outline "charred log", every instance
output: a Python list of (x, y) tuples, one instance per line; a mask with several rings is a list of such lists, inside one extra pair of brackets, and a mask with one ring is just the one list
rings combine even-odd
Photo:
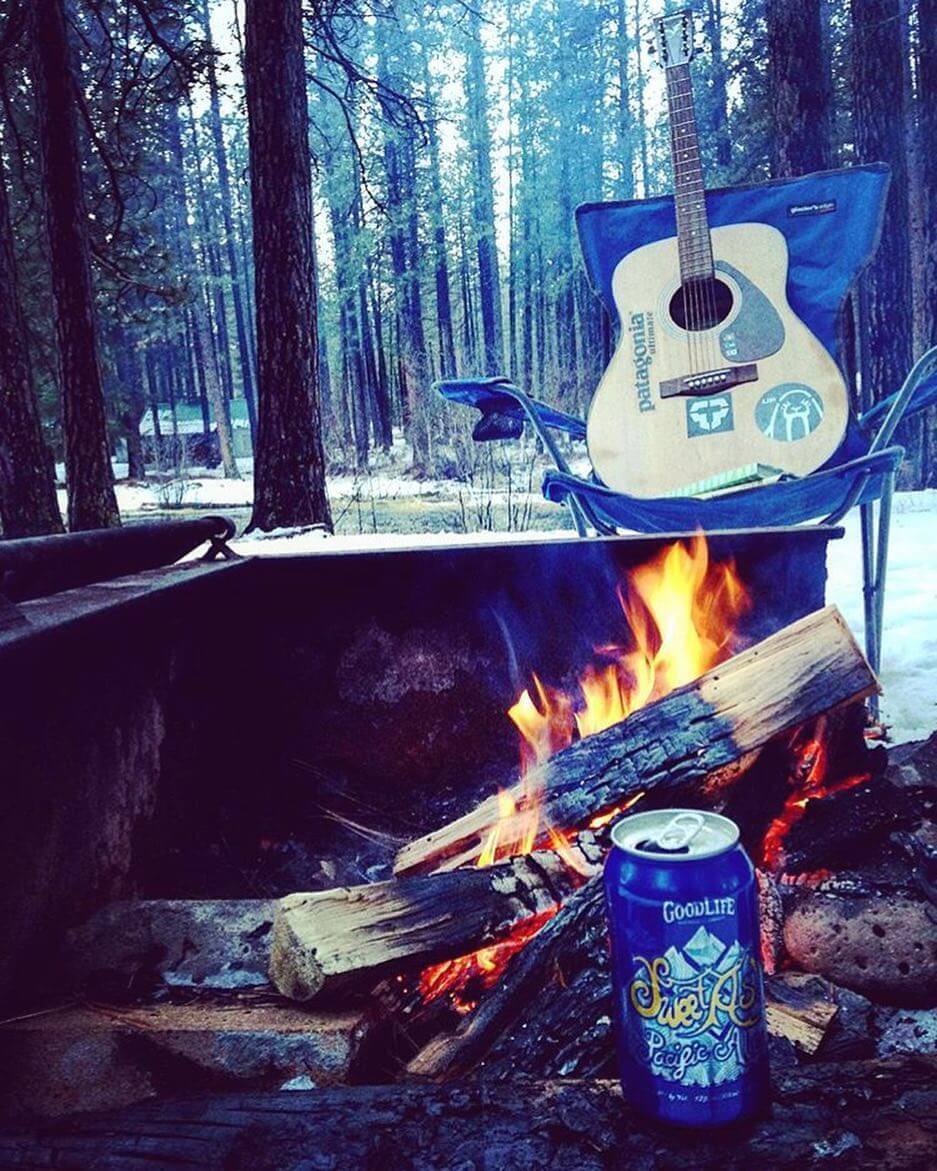
[(545, 850), (482, 869), (467, 869), (285, 897), (278, 905), (272, 936), (270, 977), (281, 993), (302, 1001), (382, 975), (395, 965), (397, 971), (470, 952), (506, 935), (515, 925), (534, 916), (549, 914), (584, 877), (596, 872), (602, 853), (587, 834), (582, 834), (573, 852), (576, 871), (557, 852)]
[(524, 1082), (514, 1085), (372, 1086), (270, 1094), (234, 1094), (150, 1103), (113, 1113), (93, 1115), (28, 1132), (0, 1134), (0, 1162), (5, 1167), (55, 1166), (61, 1169), (107, 1166), (155, 1171), (182, 1166), (223, 1166), (233, 1171), (285, 1171), (317, 1165), (356, 1171), (361, 1168), (574, 1167), (587, 1171), (616, 1167), (652, 1165), (677, 1169), (826, 1168), (833, 1159), (851, 1168), (916, 1168), (932, 1165), (937, 1149), (937, 1059), (909, 1056), (885, 1060), (788, 1070), (776, 1075), (772, 1116), (743, 1129), (724, 1133), (663, 1131), (625, 1106), (614, 1082)]
[[(690, 793), (695, 802), (712, 803), (724, 793), (725, 785), (772, 738), (825, 712), (866, 697), (878, 688), (873, 674), (836, 608), (829, 606), (794, 623), (612, 727), (580, 741), (542, 765), (513, 795), (521, 817), (531, 790), (542, 790), (543, 825), (585, 826), (594, 815), (620, 806), (641, 793), (653, 790), (655, 798), (674, 799)], [(426, 871), (478, 858), (486, 836), (499, 817), (499, 802), (494, 796), (463, 817), (405, 846), (397, 856), (397, 872)]]
[(877, 848), (896, 831), (909, 828), (929, 812), (930, 803), (924, 790), (898, 789), (882, 777), (820, 799), (807, 801), (801, 818), (790, 827), (785, 836), (780, 857), (780, 867), (785, 873), (794, 874), (847, 865)]
[[(498, 985), (480, 1007), (453, 1033), (435, 1037), (407, 1066), (408, 1075), (427, 1080), (444, 1080), (475, 1072), (488, 1079), (503, 1081), (517, 1076), (578, 1077), (610, 1076), (614, 1069), (612, 1021), (613, 1006), (605, 908), (600, 879), (595, 879), (569, 899), (566, 905), (513, 960)], [(816, 976), (785, 974), (766, 979), (766, 1014), (770, 1036), (787, 1042), (806, 1056), (856, 1056), (867, 1052), (860, 1042), (862, 1010), (869, 1002)]]

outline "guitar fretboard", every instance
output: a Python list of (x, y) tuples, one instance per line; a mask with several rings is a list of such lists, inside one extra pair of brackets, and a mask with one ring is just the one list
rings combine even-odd
[(708, 280), (714, 276), (712, 248), (705, 199), (705, 192), (689, 65), (681, 64), (666, 67), (666, 81), (670, 123), (671, 145), (680, 266), (683, 281)]

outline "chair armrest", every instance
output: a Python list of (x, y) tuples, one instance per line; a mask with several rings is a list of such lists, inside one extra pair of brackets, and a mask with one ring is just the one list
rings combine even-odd
[[(437, 392), (448, 401), (474, 407), (484, 416), (499, 415), (522, 422), (533, 422), (532, 415), (542, 427), (563, 432), (577, 439), (585, 437), (585, 425), (582, 420), (528, 395), (503, 376), (481, 379), (455, 379), (438, 381), (435, 385)], [(514, 438), (517, 434), (509, 433), (503, 436), (495, 433), (480, 438)]]
[(898, 424), (904, 419), (937, 402), (937, 347), (930, 347), (915, 363), (899, 389), (872, 407), (858, 418), (859, 423), (866, 430), (878, 427), (870, 451), (879, 450), (887, 446)]

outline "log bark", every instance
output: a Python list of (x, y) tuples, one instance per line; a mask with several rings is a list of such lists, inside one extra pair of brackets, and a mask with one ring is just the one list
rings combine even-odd
[[(612, 1019), (614, 1014), (605, 904), (599, 877), (584, 886), (512, 961), (501, 980), (477, 1010), (452, 1033), (441, 1034), (430, 1041), (407, 1065), (407, 1075), (424, 1081), (450, 1080), (474, 1072), (488, 1080), (511, 1080), (521, 1075), (553, 1078), (611, 1076), (615, 1069)], [(765, 978), (766, 1018), (769, 1036), (811, 1057), (821, 1051), (849, 1053), (846, 1044), (854, 1042), (849, 1024), (838, 1030), (838, 1016), (848, 1016), (853, 1002), (863, 999), (814, 975), (788, 973)]]
[(482, 869), (467, 869), (285, 897), (278, 905), (271, 942), (270, 978), (283, 995), (302, 1001), (376, 978), (389, 969), (399, 972), (434, 961), (465, 955), (504, 936), (517, 924), (535, 915), (551, 912), (584, 877), (597, 873), (603, 852), (586, 833), (574, 849), (579, 873), (554, 851), (542, 851)]
[[(464, 1020), (455, 1033), (434, 1038), (407, 1066), (409, 1076), (427, 1080), (453, 1079), (477, 1068), (501, 1039), (513, 1053), (518, 1073), (529, 1073), (532, 1059), (543, 1070), (553, 1070), (556, 1076), (594, 1076), (607, 1066), (611, 1053), (611, 990), (606, 919), (601, 880), (598, 876), (570, 898), (564, 907), (513, 960), (497, 985), (475, 1012)], [(499, 1061), (482, 1072), (497, 1078)], [(590, 1044), (587, 1038), (594, 1035), (599, 1028), (598, 1044)], [(516, 1022), (532, 1027), (514, 1029)], [(527, 1011), (536, 1002), (537, 1012)]]
[(775, 1077), (773, 1114), (747, 1127), (721, 1132), (664, 1130), (623, 1105), (618, 1086), (611, 1082), (524, 1082), (514, 1085), (364, 1086), (281, 1093), (225, 1094), (155, 1102), (42, 1127), (0, 1133), (0, 1165), (11, 1168), (50, 1166), (68, 1170), (104, 1165), (131, 1171), (164, 1171), (182, 1166), (223, 1166), (230, 1171), (296, 1171), (316, 1165), (346, 1171), (375, 1167), (434, 1169), (575, 1167), (579, 1171), (596, 1171), (633, 1166), (722, 1171), (758, 1169), (868, 1168), (897, 1170), (932, 1166), (937, 1152), (937, 1058), (906, 1055), (885, 1060), (786, 1070)]
[[(731, 778), (775, 735), (841, 705), (858, 701), (878, 690), (874, 675), (835, 606), (808, 615), (612, 727), (576, 743), (541, 766), (512, 793), (521, 817), (531, 791), (536, 791), (543, 805), (541, 823), (570, 829), (587, 824), (594, 815), (620, 806), (644, 791), (672, 799), (691, 791), (695, 801), (715, 801)], [(488, 832), (498, 819), (499, 802), (495, 795), (463, 817), (403, 847), (394, 864), (398, 873), (439, 869), (456, 857), (461, 865), (478, 857)]]

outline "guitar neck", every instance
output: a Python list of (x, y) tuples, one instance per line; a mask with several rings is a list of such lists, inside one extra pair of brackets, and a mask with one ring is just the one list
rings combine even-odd
[(666, 67), (666, 80), (671, 138), (671, 153), (674, 179), (678, 245), (681, 275), (683, 282), (713, 279), (714, 273), (712, 247), (705, 200), (705, 191), (689, 63)]

